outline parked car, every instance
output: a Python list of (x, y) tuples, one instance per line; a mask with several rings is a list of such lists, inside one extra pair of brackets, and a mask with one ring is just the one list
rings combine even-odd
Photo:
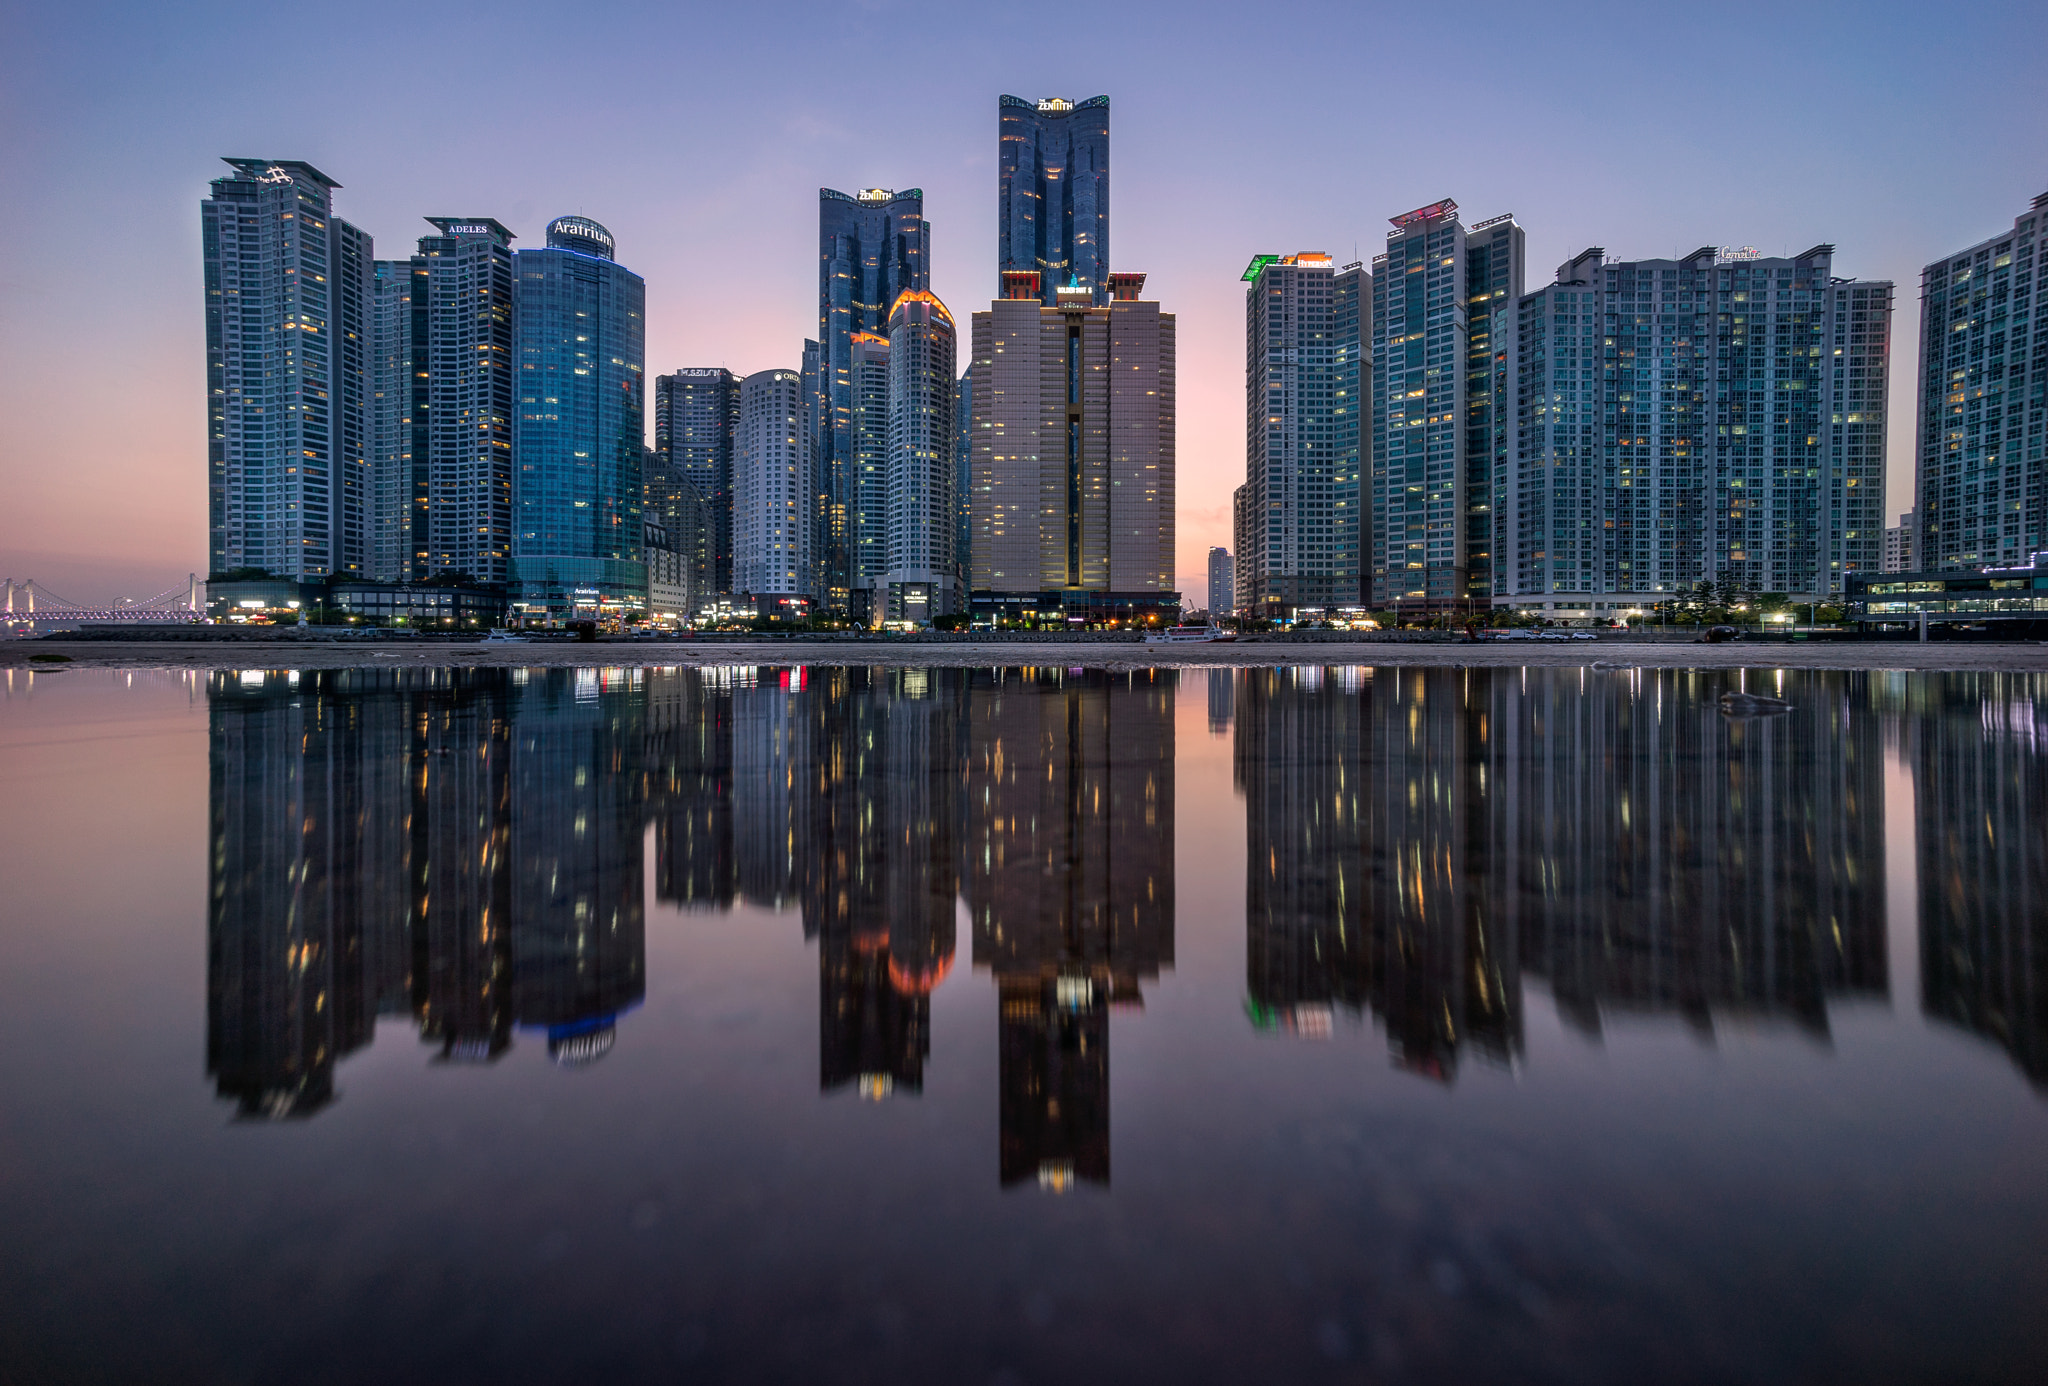
[(1570, 639), (1579, 640), (1597, 640), (1599, 637), (1594, 631), (1576, 631), (1571, 633)]

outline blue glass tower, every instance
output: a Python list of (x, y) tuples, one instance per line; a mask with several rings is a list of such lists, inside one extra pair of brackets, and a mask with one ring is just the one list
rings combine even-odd
[(526, 617), (556, 619), (630, 615), (646, 609), (646, 573), (643, 557), (644, 337), (645, 281), (615, 261), (613, 237), (601, 225), (580, 217), (563, 217), (548, 225), (545, 248), (519, 251), (515, 257), (518, 410), (514, 444), (514, 545), (512, 567), (516, 610)]
[(999, 101), (999, 150), (998, 293), (1006, 272), (1038, 272), (1040, 302), (1047, 307), (1058, 307), (1058, 291), (1076, 286), (1088, 289), (1093, 305), (1109, 303), (1109, 98), (1100, 95), (1075, 103), (1059, 97), (1034, 102), (1004, 94)]

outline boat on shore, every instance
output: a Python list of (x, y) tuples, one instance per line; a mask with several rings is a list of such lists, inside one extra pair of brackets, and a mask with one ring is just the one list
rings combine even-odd
[(1151, 645), (1164, 645), (1210, 643), (1228, 643), (1236, 640), (1236, 634), (1211, 625), (1181, 625), (1147, 635), (1144, 643)]

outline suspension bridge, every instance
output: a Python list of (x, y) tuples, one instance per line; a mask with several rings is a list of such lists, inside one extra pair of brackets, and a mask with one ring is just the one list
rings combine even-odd
[(0, 579), (0, 627), (16, 632), (88, 623), (192, 623), (204, 619), (202, 588), (194, 573), (184, 582), (146, 599), (123, 599), (111, 605), (91, 606), (66, 600), (34, 580)]

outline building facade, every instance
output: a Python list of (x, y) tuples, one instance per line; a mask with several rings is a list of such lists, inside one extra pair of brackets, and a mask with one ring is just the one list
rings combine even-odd
[(2048, 319), (2032, 312), (2031, 289), (2048, 264), (2048, 193), (2043, 193), (2009, 230), (1930, 264), (1922, 271), (1916, 506), (1921, 547), (1916, 566), (1932, 570), (2027, 562), (2032, 553), (2048, 547), (2048, 455), (2044, 455), (2044, 405), (2048, 405)]
[(1917, 567), (1916, 512), (1908, 509), (1900, 518), (1900, 523), (1886, 528), (1884, 539), (1883, 572), (1911, 571)]
[(1885, 400), (1891, 285), (1834, 278), (1831, 245), (1773, 260), (1705, 246), (1682, 260), (1611, 261), (1595, 246), (1560, 267), (1556, 282), (1519, 300), (1510, 349), (1516, 401), (1508, 464), (1501, 468), (1495, 511), (1500, 554), (1494, 604), (1594, 620), (1641, 612), (1703, 582), (1733, 582), (1743, 590), (1818, 597), (1841, 592), (1845, 573), (1877, 570), (1882, 563)]
[(409, 402), (413, 493), (406, 539), (412, 580), (461, 574), (478, 583), (503, 584), (509, 576), (513, 537), (513, 453), (516, 410), (513, 233), (492, 218), (428, 217), (439, 234), (422, 238), (411, 262), (412, 398)]
[(411, 439), (412, 364), (411, 263), (407, 260), (374, 260), (370, 280), (369, 381), (369, 529), (365, 575), (378, 582), (397, 582), (411, 571), (406, 541), (413, 498)]
[(211, 197), (201, 205), (206, 317), (209, 495), (209, 568), (214, 575), (249, 569), (295, 580), (363, 574), (370, 558), (372, 484), (369, 409), (372, 239), (332, 213), (332, 193), (339, 185), (306, 162), (227, 158), (233, 173), (213, 181)]
[(739, 403), (738, 378), (724, 368), (683, 368), (655, 379), (655, 449), (673, 474), (689, 485), (703, 509), (702, 552), (698, 558), (707, 595), (729, 594), (732, 590), (732, 526), (733, 450)]
[(888, 520), (890, 413), (890, 340), (886, 335), (856, 333), (851, 341), (852, 447), (849, 459), (851, 481), (845, 523), (849, 556), (850, 614), (859, 625), (872, 625), (885, 618), (886, 595), (882, 585), (888, 564)]
[(647, 610), (643, 459), (645, 444), (645, 287), (642, 278), (616, 262), (613, 236), (596, 222), (572, 215), (549, 223), (545, 247), (515, 252), (518, 413), (514, 430), (515, 530), (510, 574), (523, 615), (548, 619), (630, 615)]
[(1142, 298), (1143, 274), (1112, 275), (1110, 303), (1096, 307), (1086, 289), (1063, 290), (1058, 308), (1041, 306), (1037, 273), (1015, 272), (1006, 277), (1012, 294), (973, 316), (972, 591), (1030, 595), (1050, 610), (1073, 605), (1086, 594), (1160, 604), (1172, 595), (1175, 524), (1175, 317)]
[[(1367, 276), (1354, 264), (1340, 277), (1330, 256), (1317, 251), (1255, 257), (1243, 276), (1246, 283), (1246, 497), (1254, 512), (1246, 567), (1253, 585), (1238, 598), (1259, 616), (1289, 617), (1304, 608), (1323, 610), (1357, 603), (1359, 597), (1360, 519), (1354, 415), (1339, 415), (1355, 399), (1359, 286)], [(1338, 323), (1341, 296), (1351, 340), (1340, 344)], [(1340, 435), (1347, 419), (1351, 426), (1350, 447)], [(1340, 366), (1351, 373), (1340, 389)]]
[(885, 337), (891, 310), (902, 293), (929, 291), (930, 241), (919, 188), (897, 191), (875, 188), (852, 195), (820, 188), (819, 359), (822, 416), (813, 450), (820, 495), (819, 535), (816, 556), (821, 565), (820, 594), (829, 610), (846, 612), (854, 585), (851, 523), (847, 513), (855, 485), (853, 339), (858, 335)]
[(884, 513), (884, 567), (878, 592), (888, 620), (921, 623), (962, 610), (960, 579), (954, 547), (956, 522), (955, 329), (950, 313), (933, 294), (908, 290), (900, 296), (889, 317), (887, 372), (888, 431)]
[(1370, 334), (1372, 369), (1369, 403), (1371, 471), (1367, 498), (1370, 601), (1377, 606), (1414, 606), (1433, 611), (1461, 610), (1491, 593), (1492, 465), (1503, 427), (1494, 337), (1499, 309), (1521, 295), (1523, 233), (1510, 217), (1494, 217), (1467, 231), (1452, 200), (1447, 199), (1393, 218), (1386, 251), (1372, 265)]
[(999, 99), (999, 151), (998, 291), (1008, 296), (1004, 274), (1029, 271), (1040, 275), (1039, 301), (1046, 307), (1058, 307), (1057, 291), (1076, 286), (1086, 290), (1094, 305), (1109, 302), (1109, 99), (1100, 95), (1075, 103), (1059, 97), (1032, 102), (1006, 94)]
[(750, 375), (740, 382), (740, 414), (734, 449), (734, 590), (756, 598), (815, 597), (812, 585), (811, 461), (802, 372), (770, 369)]
[(1231, 613), (1235, 609), (1233, 556), (1228, 548), (1212, 546), (1208, 551), (1207, 590), (1208, 609), (1212, 619)]

